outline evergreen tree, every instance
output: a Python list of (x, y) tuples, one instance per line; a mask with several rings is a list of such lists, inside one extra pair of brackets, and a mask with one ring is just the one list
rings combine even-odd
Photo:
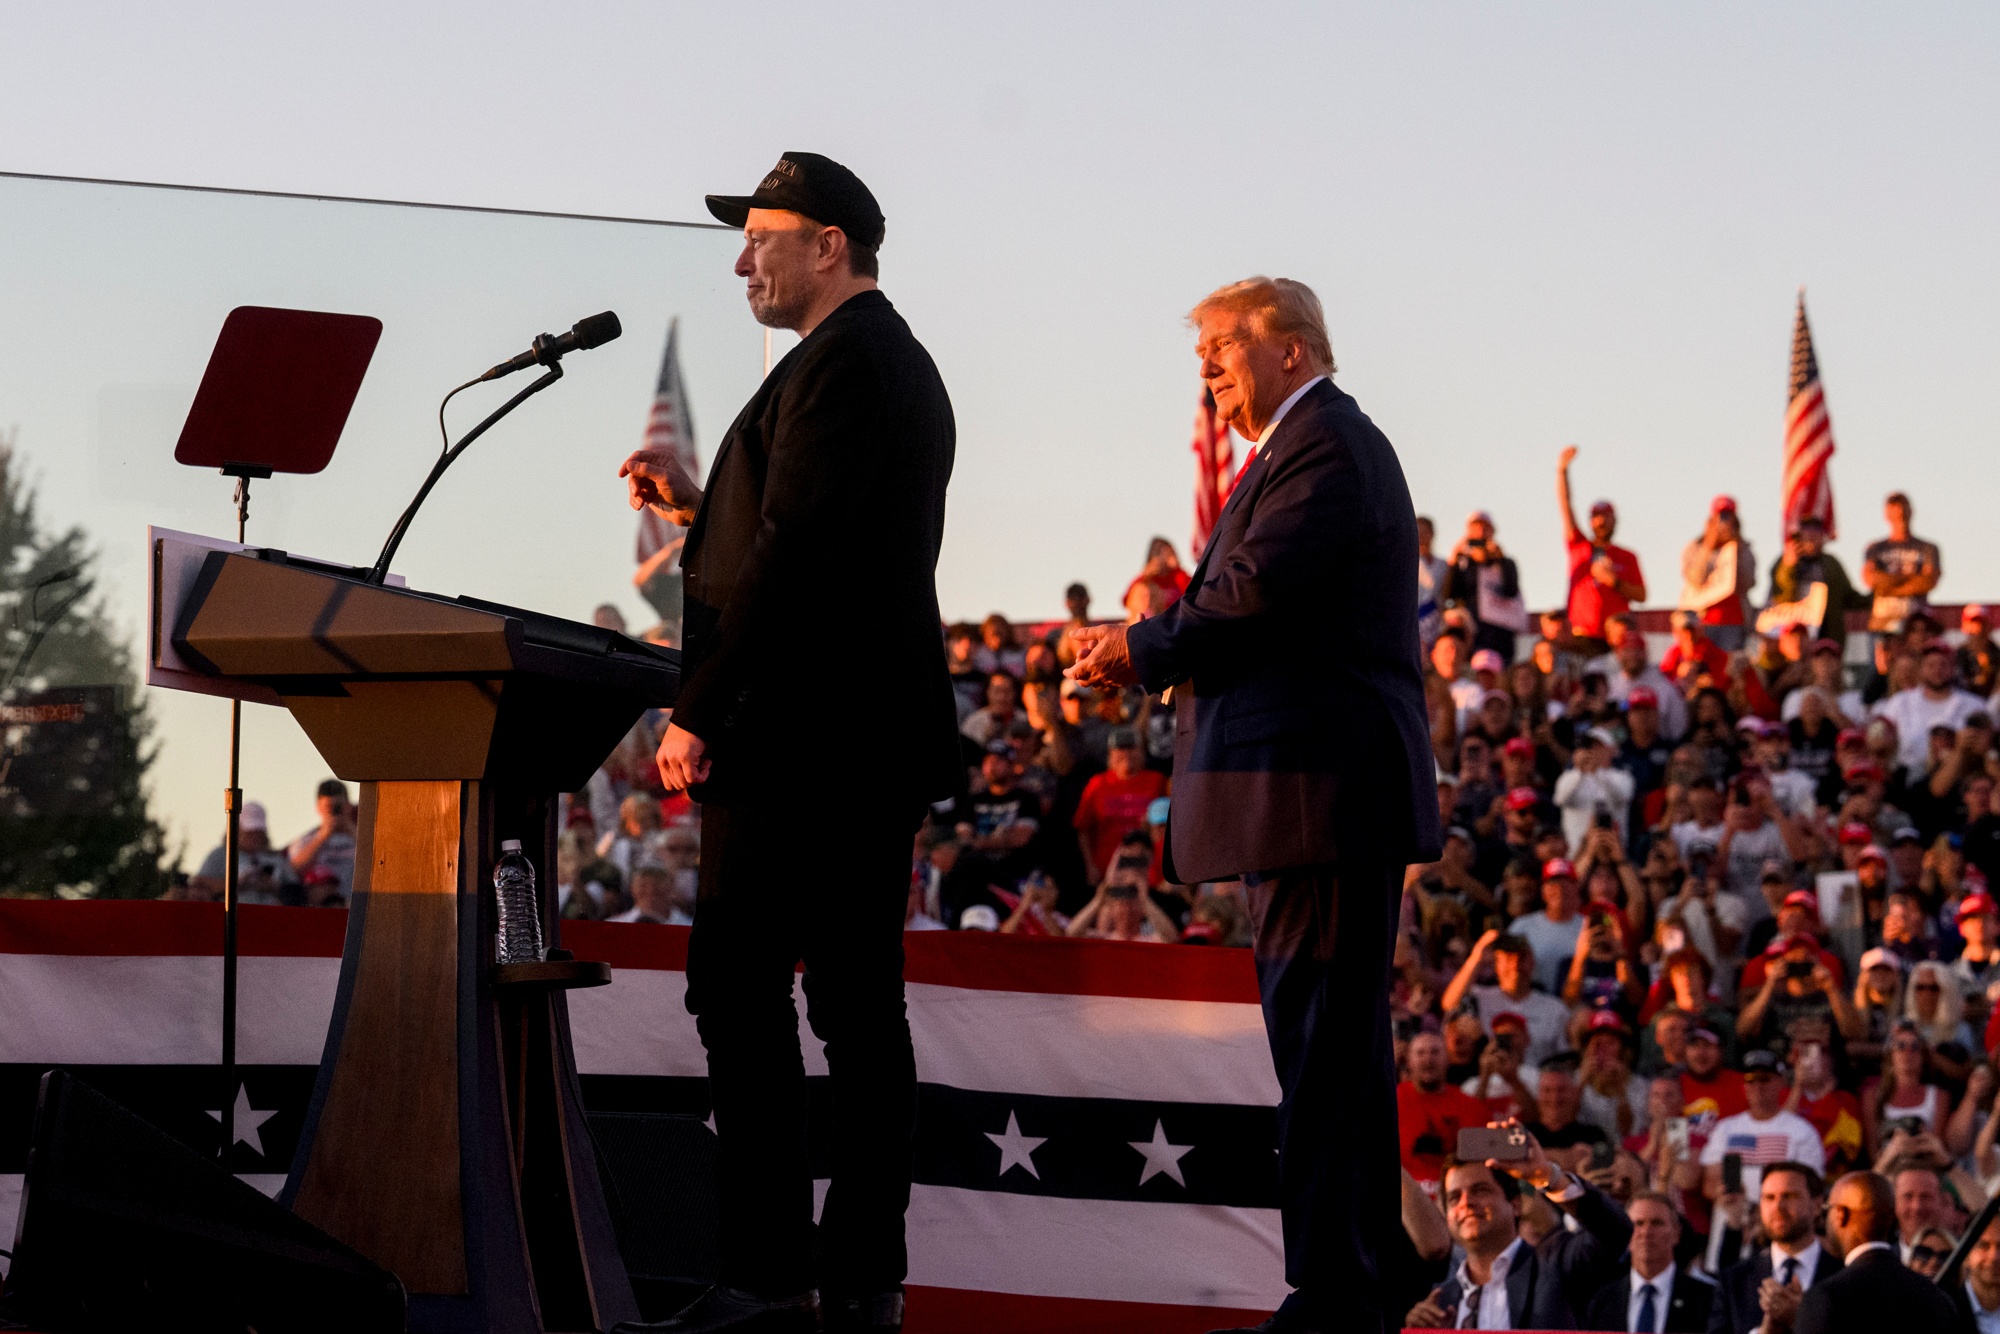
[(0, 896), (151, 897), (162, 892), (163, 831), (148, 811), (142, 780), (156, 753), (149, 744), (152, 724), (137, 684), (129, 651), (116, 633), (95, 583), (96, 556), (79, 527), (50, 535), (39, 524), (11, 431), (0, 437)]

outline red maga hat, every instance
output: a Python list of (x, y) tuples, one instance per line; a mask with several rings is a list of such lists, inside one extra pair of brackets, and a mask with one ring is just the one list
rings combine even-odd
[(1522, 786), (1513, 789), (1506, 795), (1505, 804), (1507, 809), (1513, 811), (1531, 810), (1539, 804), (1539, 796), (1534, 788)]
[(1542, 877), (1544, 881), (1566, 878), (1572, 880), (1576, 879), (1576, 869), (1569, 860), (1562, 858), (1552, 858), (1545, 863), (1542, 870)]

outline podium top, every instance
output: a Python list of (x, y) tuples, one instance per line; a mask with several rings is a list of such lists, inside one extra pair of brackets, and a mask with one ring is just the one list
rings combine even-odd
[(272, 550), (204, 551), (177, 607), (161, 606), (162, 639), (194, 678), (254, 687), (290, 710), (340, 778), (353, 780), (502, 779), (548, 792), (577, 790), (646, 708), (671, 706), (679, 690), (680, 654), (601, 628), (470, 598), (454, 598), (366, 582), (366, 570), (309, 561)]

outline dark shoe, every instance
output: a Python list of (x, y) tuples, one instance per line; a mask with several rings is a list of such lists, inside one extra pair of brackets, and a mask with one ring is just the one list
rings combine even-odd
[(816, 1294), (811, 1291), (796, 1297), (774, 1301), (718, 1285), (708, 1289), (690, 1305), (664, 1322), (623, 1322), (613, 1327), (611, 1334), (708, 1334), (712, 1331), (733, 1334), (820, 1334), (820, 1309)]
[(831, 1298), (823, 1306), (827, 1334), (899, 1334), (903, 1327), (905, 1301), (903, 1292), (899, 1290), (860, 1298)]

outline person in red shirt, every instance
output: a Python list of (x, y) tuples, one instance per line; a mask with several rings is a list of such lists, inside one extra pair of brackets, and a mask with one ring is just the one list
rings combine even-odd
[(1689, 1034), (1686, 1049), (1686, 1064), (1680, 1074), (1685, 1116), (1689, 1118), (1690, 1153), (1697, 1158), (1715, 1124), (1724, 1117), (1748, 1110), (1742, 1074), (1722, 1065), (1722, 1048), (1719, 1036), (1710, 1028), (1697, 1028)]
[(1861, 1104), (1854, 1093), (1837, 1088), (1832, 1060), (1823, 1042), (1800, 1042), (1793, 1045), (1793, 1063), (1796, 1075), (1787, 1109), (1805, 1118), (1820, 1132), (1825, 1153), (1828, 1176), (1851, 1170), (1863, 1163), (1863, 1121)]
[(1419, 1182), (1435, 1182), (1440, 1179), (1446, 1158), (1455, 1155), (1458, 1130), (1470, 1126), (1484, 1126), (1488, 1119), (1486, 1104), (1446, 1082), (1447, 1052), (1441, 1035), (1425, 1032), (1411, 1038), (1405, 1059), (1409, 1077), (1397, 1085), (1400, 1154), (1403, 1167)]
[(1163, 537), (1154, 537), (1149, 544), (1146, 561), (1141, 573), (1128, 586), (1124, 596), (1124, 603), (1130, 622), (1144, 620), (1165, 610), (1185, 593), (1191, 578), (1181, 566), (1172, 542)]
[(1659, 664), (1660, 671), (1685, 691), (1694, 678), (1704, 673), (1712, 677), (1719, 688), (1727, 688), (1729, 660), (1727, 651), (1708, 637), (1698, 612), (1677, 609), (1670, 617), (1673, 641)]
[(1108, 751), (1109, 769), (1090, 778), (1080, 797), (1073, 822), (1078, 835), (1087, 881), (1094, 885), (1104, 877), (1123, 837), (1130, 832), (1146, 829), (1146, 814), (1151, 802), (1167, 793), (1167, 777), (1145, 768), (1136, 732), (1128, 727), (1111, 731)]
[(1575, 519), (1568, 472), (1579, 450), (1573, 445), (1562, 450), (1558, 474), (1558, 495), (1563, 519), (1569, 571), (1568, 620), (1580, 650), (1592, 656), (1608, 651), (1603, 624), (1608, 617), (1629, 611), (1632, 604), (1645, 601), (1646, 589), (1638, 557), (1631, 551), (1611, 543), (1616, 526), (1616, 510), (1608, 499), (1594, 503), (1589, 514), (1589, 537), (1585, 536)]

